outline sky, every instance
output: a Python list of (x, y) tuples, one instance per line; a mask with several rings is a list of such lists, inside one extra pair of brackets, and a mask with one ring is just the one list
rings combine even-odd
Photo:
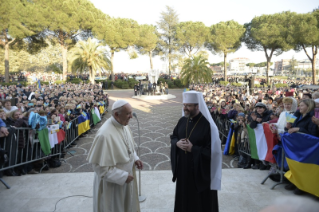
[[(129, 18), (135, 20), (140, 24), (149, 24), (156, 25), (160, 18), (160, 13), (165, 10), (166, 5), (171, 7), (178, 13), (180, 22), (191, 21), (202, 21), (206, 26), (210, 26), (219, 22), (224, 21), (234, 20), (241, 24), (249, 23), (255, 17), (264, 14), (272, 14), (287, 11), (302, 13), (310, 12), (319, 6), (318, 0), (270, 0), (266, 1), (256, 0), (178, 0), (118, 0), (114, 1), (106, 0), (91, 0), (95, 7), (112, 17)], [(116, 52), (114, 58), (114, 69), (115, 73), (126, 72), (126, 73), (147, 72), (150, 68), (149, 56), (140, 55), (137, 59), (130, 59), (126, 51)], [(236, 52), (228, 55), (228, 60), (239, 57), (244, 57), (249, 58), (250, 62), (257, 63), (266, 61), (265, 53), (261, 51), (257, 52), (253, 52), (247, 49), (244, 43), (242, 47)], [(303, 51), (297, 52), (291, 50), (280, 55), (272, 57), (272, 62), (278, 61), (282, 59), (290, 59), (294, 56), (295, 59), (300, 60), (308, 58)], [(158, 56), (153, 58), (154, 69), (166, 70), (167, 62), (162, 61)], [(210, 54), (209, 59), (209, 63), (215, 63), (223, 61), (223, 55), (216, 55)]]

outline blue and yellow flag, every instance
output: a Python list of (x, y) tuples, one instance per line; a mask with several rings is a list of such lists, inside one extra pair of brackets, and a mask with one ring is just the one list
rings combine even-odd
[(184, 91), (185, 92), (189, 91), (189, 88), (185, 88)]
[(234, 130), (232, 128), (233, 123), (231, 123), (231, 128), (230, 126), (229, 132), (227, 138), (226, 145), (225, 143), (225, 148), (223, 154), (226, 155), (230, 155), (232, 153), (231, 146), (232, 140), (236, 139), (235, 138), (234, 136), (233, 138), (234, 132)]
[(284, 176), (295, 185), (299, 189), (319, 197), (319, 185), (318, 181), (319, 177), (319, 138), (311, 135), (295, 133), (291, 134), (285, 133), (281, 135), (282, 144), (286, 155), (286, 159), (290, 170)]
[(39, 79), (38, 82), (37, 88), (40, 89), (41, 89), (41, 84)]
[(79, 117), (78, 115), (78, 136), (79, 136), (84, 133), (90, 129), (90, 120), (88, 115), (86, 113), (86, 116), (83, 116), (82, 113)]
[(297, 117), (292, 114), (290, 114), (286, 112), (286, 119), (287, 123), (294, 123), (297, 118)]

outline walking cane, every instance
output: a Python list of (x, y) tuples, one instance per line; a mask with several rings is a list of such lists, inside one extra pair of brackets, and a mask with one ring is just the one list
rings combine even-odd
[[(142, 202), (146, 200), (146, 197), (141, 195), (141, 171), (139, 168), (139, 190), (138, 188), (139, 192), (138, 191), (139, 198), (139, 202)], [(133, 113), (133, 115), (136, 119), (138, 124), (138, 128), (139, 140), (137, 154), (138, 152), (138, 157), (140, 157), (140, 130), (139, 123), (136, 113)]]

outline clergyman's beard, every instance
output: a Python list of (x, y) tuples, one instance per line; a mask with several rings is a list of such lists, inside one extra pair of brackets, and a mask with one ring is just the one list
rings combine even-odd
[(186, 118), (193, 117), (195, 115), (195, 111), (193, 110), (188, 110), (188, 114), (185, 113), (185, 111), (184, 111), (184, 115)]

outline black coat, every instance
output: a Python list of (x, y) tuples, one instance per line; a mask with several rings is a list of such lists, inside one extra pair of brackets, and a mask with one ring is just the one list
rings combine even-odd
[(297, 110), (294, 115), (294, 116), (298, 117), (297, 118), (293, 124), (292, 127), (297, 127), (299, 128), (299, 132), (308, 134), (319, 137), (319, 133), (318, 126), (312, 122), (312, 118), (314, 115), (314, 111), (312, 111), (308, 113), (303, 117), (299, 110)]
[(257, 127), (257, 124), (260, 124), (264, 122), (267, 122), (272, 119), (270, 117), (272, 113), (272, 112), (273, 111), (269, 110), (266, 109), (262, 115), (262, 116), (256, 112), (255, 113), (257, 117), (258, 118), (262, 118), (262, 121), (260, 122), (254, 121), (252, 120), (251, 124), (250, 122), (250, 128), (254, 129), (255, 128)]

